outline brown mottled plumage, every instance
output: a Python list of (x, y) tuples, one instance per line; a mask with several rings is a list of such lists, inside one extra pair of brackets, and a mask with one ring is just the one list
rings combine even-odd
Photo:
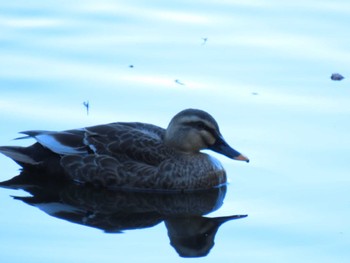
[(37, 140), (32, 146), (24, 147), (4, 146), (0, 148), (0, 152), (13, 159), (25, 169), (34, 169), (43, 170), (50, 174), (57, 174), (81, 183), (89, 183), (110, 188), (120, 188), (162, 190), (188, 190), (207, 189), (227, 183), (224, 169), (218, 161), (209, 155), (199, 152), (203, 149), (210, 149), (233, 159), (249, 161), (246, 157), (233, 149), (226, 143), (220, 133), (218, 125), (213, 117), (204, 111), (193, 109), (188, 109), (182, 111), (173, 117), (167, 129), (161, 128), (155, 125), (135, 122), (131, 123), (120, 122), (60, 132), (46, 131), (27, 131), (22, 133)]

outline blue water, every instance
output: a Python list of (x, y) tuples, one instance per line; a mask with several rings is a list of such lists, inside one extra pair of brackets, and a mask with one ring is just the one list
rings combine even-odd
[[(346, 1), (282, 1), (208, 1), (204, 0), (180, 1), (29, 1), (12, 0), (0, 3), (0, 120), (1, 126), (0, 145), (29, 145), (31, 141), (13, 141), (19, 131), (34, 129), (61, 130), (116, 121), (143, 121), (166, 127), (171, 117), (180, 110), (190, 107), (206, 110), (216, 118), (227, 142), (250, 158), (250, 164), (233, 161), (213, 153), (225, 165), (230, 183), (222, 206), (206, 217), (248, 214), (247, 218), (227, 222), (220, 227), (215, 238), (215, 245), (207, 256), (192, 261), (217, 262), (348, 262), (350, 258), (349, 195), (350, 117), (350, 92), (348, 63), (350, 58), (350, 4)], [(39, 209), (12, 198), (11, 196), (29, 196), (23, 191), (0, 189), (0, 261), (5, 262), (132, 262), (136, 260), (150, 262), (184, 262), (170, 244), (165, 224), (161, 222), (154, 227), (127, 231), (122, 234), (107, 234), (100, 230), (68, 222), (48, 215)], [(0, 180), (7, 180), (18, 174), (19, 167), (4, 156), (0, 156)], [(335, 72), (345, 75), (343, 81), (330, 81), (330, 75)], [(91, 110), (87, 116), (83, 101), (89, 101)]]

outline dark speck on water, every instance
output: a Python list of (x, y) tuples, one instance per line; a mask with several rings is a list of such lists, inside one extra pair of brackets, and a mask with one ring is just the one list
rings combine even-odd
[(333, 73), (331, 76), (331, 80), (336, 81), (340, 81), (344, 79), (344, 78), (341, 74), (337, 73)]

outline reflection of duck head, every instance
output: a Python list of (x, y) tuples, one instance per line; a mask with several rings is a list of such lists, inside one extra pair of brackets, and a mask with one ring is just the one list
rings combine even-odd
[(219, 227), (224, 223), (228, 221), (242, 218), (247, 216), (245, 215), (234, 215), (231, 216), (211, 218), (199, 216), (179, 217), (174, 217), (164, 220), (168, 231), (168, 235), (171, 241), (171, 245), (175, 248), (179, 255), (183, 257), (197, 257), (206, 256), (214, 245), (214, 239)]
[(117, 233), (124, 230), (145, 228), (154, 226), (163, 221), (168, 229), (168, 234), (172, 244), (181, 256), (202, 256), (209, 252), (214, 243), (214, 235), (222, 223), (243, 216), (230, 216), (226, 218), (207, 218), (202, 216), (219, 208), (222, 204), (226, 191), (226, 186), (205, 191), (178, 193), (158, 193), (144, 192), (114, 191), (90, 186), (78, 185), (71, 182), (62, 182), (58, 184), (57, 181), (48, 180), (42, 181), (43, 175), (28, 174), (28, 172), (24, 172), (10, 180), (0, 183), (1, 187), (24, 190), (32, 195), (28, 197), (15, 197), (15, 198), (40, 209), (50, 215), (70, 222), (100, 229), (110, 233)]

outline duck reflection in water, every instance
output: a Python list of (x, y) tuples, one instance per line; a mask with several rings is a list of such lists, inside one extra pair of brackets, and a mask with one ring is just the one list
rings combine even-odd
[(24, 170), (20, 175), (0, 183), (1, 187), (24, 190), (32, 195), (25, 197), (14, 196), (14, 198), (40, 209), (51, 216), (79, 224), (100, 229), (108, 233), (120, 233), (125, 230), (138, 229), (152, 227), (164, 221), (171, 244), (181, 257), (202, 257), (207, 255), (214, 245), (214, 238), (221, 224), (231, 220), (246, 217), (246, 215), (235, 215), (223, 217), (208, 217), (202, 216), (217, 209), (222, 205), (226, 192), (226, 186), (204, 191), (174, 193), (136, 192), (122, 190), (112, 191), (105, 188), (98, 188), (94, 186), (78, 184), (70, 181), (57, 181), (45, 175), (34, 174)]

